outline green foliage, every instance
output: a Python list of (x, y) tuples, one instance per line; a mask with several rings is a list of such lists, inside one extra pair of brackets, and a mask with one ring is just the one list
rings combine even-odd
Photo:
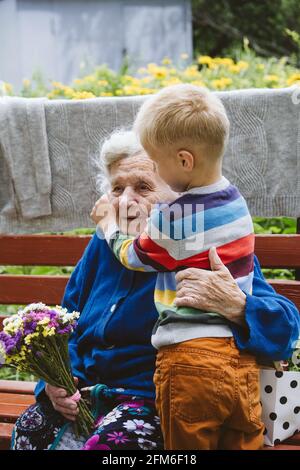
[[(248, 39), (244, 38), (243, 41), (231, 46), (230, 55), (221, 57), (213, 57), (209, 55), (197, 55), (192, 63), (188, 55), (184, 53), (173, 63), (171, 59), (166, 56), (159, 64), (151, 63), (136, 70), (127, 64), (117, 72), (111, 70), (106, 66), (97, 66), (90, 74), (76, 78), (68, 85), (55, 81), (44, 83), (41, 74), (35, 74), (31, 80), (24, 79), (22, 88), (19, 93), (15, 92), (11, 84), (4, 82), (0, 83), (0, 96), (13, 96), (17, 94), (24, 97), (46, 96), (50, 99), (87, 99), (97, 97), (126, 96), (133, 96), (153, 94), (164, 87), (181, 83), (190, 83), (197, 86), (204, 86), (211, 90), (231, 90), (249, 88), (281, 88), (297, 84), (300, 85), (300, 71), (293, 63), (293, 58), (287, 56), (266, 58), (259, 55), (250, 47)], [(297, 42), (300, 37), (296, 32), (292, 30), (293, 42)]]
[[(296, 219), (292, 218), (283, 217), (279, 218), (270, 218), (254, 217), (253, 219), (255, 234), (291, 234), (296, 233)], [(264, 276), (268, 279), (284, 279), (291, 280), (295, 279), (295, 271), (287, 269), (262, 269)]]
[(220, 0), (216, 1), (206, 0), (192, 0), (194, 47), (197, 53), (203, 53), (213, 55), (227, 54), (242, 43), (244, 37), (248, 38), (251, 46), (257, 54), (264, 56), (292, 56), (293, 61), (299, 65), (300, 59), (300, 48), (295, 39), (296, 35), (291, 35), (287, 30), (299, 33), (300, 17), (300, 0)]
[(1, 368), (0, 369), (0, 380), (11, 380), (30, 381), (34, 381), (38, 380), (34, 377), (34, 375), (23, 372), (18, 372), (15, 368), (9, 367), (3, 367)]
[(285, 217), (277, 218), (270, 218), (254, 217), (253, 220), (254, 225), (255, 233), (260, 234), (260, 233), (273, 234), (291, 234), (296, 233), (296, 219), (292, 218)]

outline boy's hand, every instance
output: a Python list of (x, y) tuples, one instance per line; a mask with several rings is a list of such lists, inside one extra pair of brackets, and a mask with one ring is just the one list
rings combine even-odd
[(104, 194), (95, 204), (90, 215), (93, 221), (105, 232), (112, 224), (116, 224), (116, 216), (115, 209), (112, 203), (111, 203), (108, 195)]

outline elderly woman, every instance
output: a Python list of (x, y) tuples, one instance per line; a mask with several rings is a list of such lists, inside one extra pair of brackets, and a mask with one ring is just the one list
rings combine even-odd
[[(35, 390), (36, 402), (21, 415), (16, 424), (12, 440), (12, 448), (17, 449), (141, 449), (162, 449), (163, 445), (159, 422), (155, 408), (155, 391), (153, 381), (156, 352), (150, 344), (151, 332), (157, 318), (153, 297), (156, 274), (127, 271), (116, 259), (105, 242), (94, 235), (68, 282), (62, 303), (64, 307), (81, 312), (77, 328), (70, 339), (69, 348), (73, 373), (78, 381), (78, 387), (91, 403), (96, 419), (95, 432), (87, 439), (83, 437), (76, 439), (71, 430), (70, 422), (74, 421), (78, 412), (76, 403), (66, 396), (65, 390), (39, 382)], [(256, 258), (252, 295), (242, 293), (213, 249), (210, 254), (211, 271), (188, 269), (177, 274), (178, 288), (176, 305), (188, 305), (205, 310), (220, 312), (231, 321), (235, 340), (240, 350), (247, 350), (265, 360), (276, 360), (289, 357), (300, 328), (298, 311), (290, 301), (276, 293), (264, 279)], [(158, 201), (169, 201), (176, 196), (159, 178), (152, 163), (131, 132), (120, 132), (114, 134), (102, 147), (101, 160), (118, 217), (119, 225), (122, 231), (135, 235), (144, 228), (151, 205)]]

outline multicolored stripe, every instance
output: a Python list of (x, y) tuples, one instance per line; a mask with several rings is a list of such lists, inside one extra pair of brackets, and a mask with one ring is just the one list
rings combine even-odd
[[(173, 304), (176, 293), (175, 273), (185, 268), (192, 267), (211, 270), (208, 255), (210, 247), (215, 246), (221, 259), (243, 291), (251, 293), (253, 276), (254, 237), (252, 220), (245, 201), (237, 189), (223, 178), (227, 182), (222, 189), (206, 194), (201, 193), (201, 187), (198, 194), (195, 188), (170, 204), (160, 204), (155, 207), (150, 216), (146, 230), (136, 239), (120, 233), (116, 233), (109, 243), (115, 254), (122, 264), (129, 269), (140, 271), (158, 272), (155, 293), (155, 301), (160, 317), (163, 318), (165, 312), (181, 315), (198, 314), (200, 322), (208, 318), (207, 311), (203, 317), (199, 311), (191, 308), (176, 308)], [(212, 311), (212, 317), (217, 315)]]

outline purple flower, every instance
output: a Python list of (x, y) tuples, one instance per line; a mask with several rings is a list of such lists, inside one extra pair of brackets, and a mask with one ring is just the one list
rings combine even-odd
[(127, 436), (122, 432), (118, 432), (114, 431), (116, 432), (106, 434), (108, 437), (107, 441), (114, 441), (114, 442), (117, 446), (120, 442), (122, 444), (128, 442), (129, 440)]
[(28, 321), (24, 322), (24, 335), (28, 335), (34, 333), (36, 330), (37, 322), (35, 321)]
[(96, 434), (89, 438), (83, 447), (82, 450), (111, 450), (111, 448), (105, 444), (99, 444), (100, 436)]
[(62, 334), (68, 334), (72, 332), (72, 328), (69, 324), (68, 326), (61, 328), (63, 327), (57, 328), (56, 333), (64, 335)]
[(21, 344), (22, 333), (17, 331), (16, 335), (12, 336), (11, 336), (4, 332), (0, 332), (0, 340), (5, 350), (6, 354), (10, 354), (15, 348), (20, 349), (21, 345), (20, 342)]

